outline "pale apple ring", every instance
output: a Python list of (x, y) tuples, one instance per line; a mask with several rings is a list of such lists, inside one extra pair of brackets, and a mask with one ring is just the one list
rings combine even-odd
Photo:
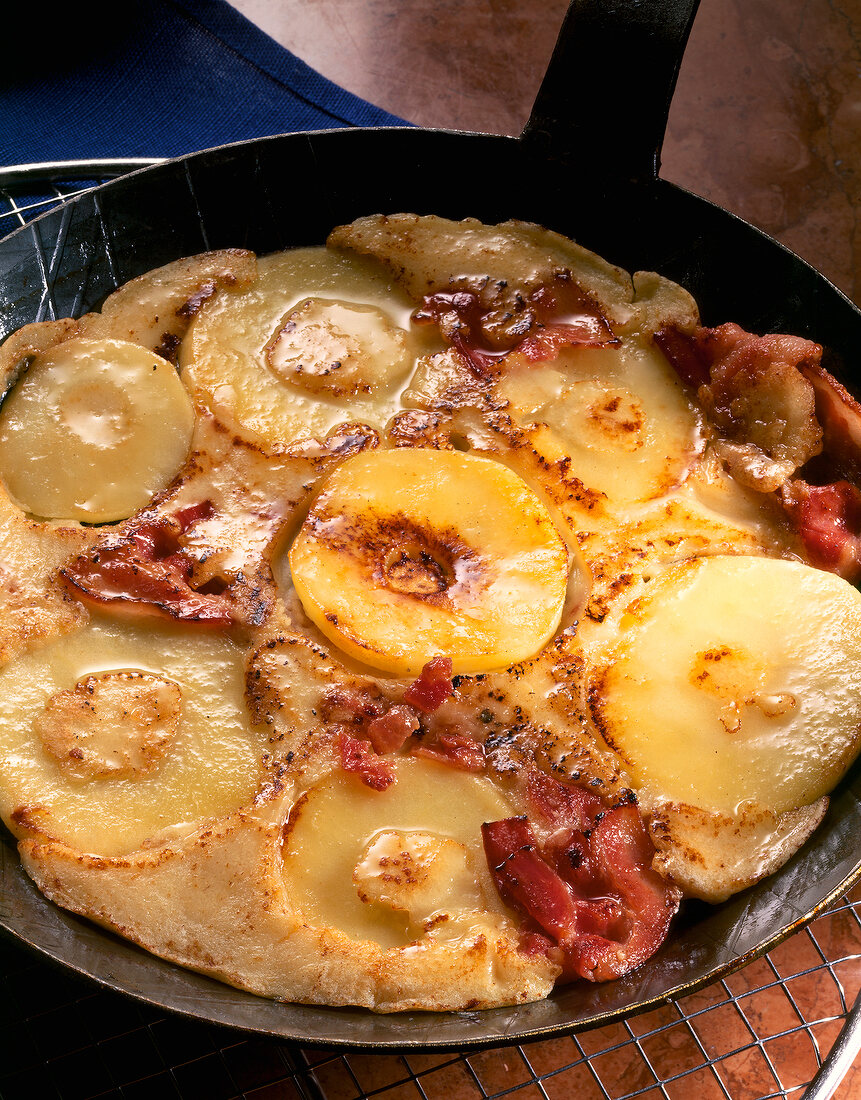
[[(193, 830), (200, 822), (221, 816), (252, 800), (260, 782), (264, 736), (252, 729), (243, 704), (244, 650), (225, 635), (170, 623), (133, 622), (94, 615), (89, 623), (11, 661), (0, 672), (0, 686), (5, 702), (0, 719), (0, 816), (18, 836), (37, 835), (62, 841), (81, 851), (108, 856), (123, 855), (173, 833)], [(90, 676), (102, 677), (112, 669), (130, 673), (127, 707), (138, 706), (134, 683), (144, 677), (169, 681), (178, 689), (180, 708), (176, 730), (152, 774), (104, 776), (91, 769), (87, 780), (70, 776), (46, 745), (39, 721), (51, 715), (52, 703)], [(141, 723), (155, 725), (144, 715)], [(130, 716), (128, 732), (135, 726)]]
[(181, 349), (182, 376), (194, 398), (234, 431), (271, 452), (281, 451), (298, 441), (324, 436), (343, 421), (359, 421), (379, 430), (401, 409), (400, 393), (413, 371), (417, 358), (440, 345), (432, 330), (409, 325), (413, 304), (373, 261), (327, 250), (297, 249), (262, 258), (258, 263), (258, 279), (244, 291), (214, 297), (202, 306)]
[(0, 414), (0, 477), (10, 496), (26, 513), (46, 519), (98, 523), (122, 520), (146, 505), (172, 480), (188, 456), (195, 416), (188, 393), (170, 363), (141, 345), (114, 339), (71, 339), (60, 343), (36, 356), (25, 374), (5, 399)]
[(835, 785), (861, 748), (861, 594), (841, 578), (794, 561), (739, 556), (699, 558), (673, 566), (625, 616), (620, 643), (609, 651), (591, 682), (592, 712), (605, 739), (621, 754), (633, 779), (668, 801), (735, 816), (751, 804), (781, 812), (812, 804)]

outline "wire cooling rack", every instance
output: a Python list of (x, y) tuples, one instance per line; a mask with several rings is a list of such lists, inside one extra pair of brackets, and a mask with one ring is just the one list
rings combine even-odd
[[(861, 1095), (861, 1068), (853, 1065), (861, 1040), (861, 886), (856, 887), (808, 926), (741, 971), (648, 1013), (577, 1035), (468, 1054), (370, 1054), (301, 1047), (172, 1016), (94, 985), (29, 955), (14, 943), (0, 940), (0, 1100), (92, 1100), (116, 1096), (132, 1100), (328, 1100), (502, 1100), (785, 1100), (857, 1100)], [(152, 161), (87, 162), (0, 169), (0, 236), (92, 185)]]

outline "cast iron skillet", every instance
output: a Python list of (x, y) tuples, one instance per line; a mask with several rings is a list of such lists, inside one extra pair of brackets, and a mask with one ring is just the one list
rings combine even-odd
[[(330, 228), (366, 213), (408, 211), (498, 221), (513, 217), (537, 221), (574, 238), (626, 269), (655, 269), (688, 287), (700, 303), (705, 324), (733, 320), (754, 331), (786, 331), (817, 339), (850, 369), (861, 342), (861, 313), (826, 280), (776, 242), (732, 215), (657, 178), (660, 145), (675, 79), (697, 0), (573, 0), (529, 123), (519, 139), (413, 128), (335, 131), (280, 136), (203, 152), (122, 178), (53, 211), (0, 243), (0, 293), (3, 336), (27, 321), (78, 314), (97, 305), (115, 285), (174, 258), (212, 248), (245, 247), (261, 252), (324, 241)], [(0, 926), (43, 953), (85, 975), (165, 1009), (305, 1043), (399, 1049), (477, 1047), (574, 1031), (636, 1012), (739, 968), (820, 912), (861, 872), (856, 840), (861, 830), (861, 775), (857, 768), (836, 792), (826, 821), (808, 845), (777, 875), (717, 908), (689, 905), (662, 951), (633, 974), (610, 984), (569, 986), (537, 1004), (482, 1012), (378, 1016), (361, 1010), (282, 1005), (255, 997), (161, 961), (46, 902), (22, 873), (10, 835), (0, 847)]]

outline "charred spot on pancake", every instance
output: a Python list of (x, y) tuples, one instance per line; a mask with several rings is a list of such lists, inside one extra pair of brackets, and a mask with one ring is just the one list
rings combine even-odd
[(47, 700), (43, 711), (34, 718), (34, 730), (47, 751), (70, 778), (81, 780), (142, 777), (157, 771), (179, 728), (181, 692), (178, 685), (162, 677), (138, 671), (118, 671), (86, 676), (70, 689), (56, 693)]

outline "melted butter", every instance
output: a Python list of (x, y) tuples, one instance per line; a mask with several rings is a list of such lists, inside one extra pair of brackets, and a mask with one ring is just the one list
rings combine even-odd
[[(430, 761), (404, 758), (397, 760), (397, 782), (381, 793), (367, 788), (358, 777), (339, 769), (309, 791), (293, 809), (283, 855), (284, 883), (291, 902), (310, 925), (337, 928), (355, 940), (371, 940), (385, 948), (405, 945), (421, 934), (403, 909), (393, 909), (392, 904), (362, 901), (356, 885), (376, 841), (390, 831), (451, 839), (464, 847), (475, 878), (447, 878), (440, 891), (449, 912), (461, 908), (474, 914), (476, 894), (481, 900), (487, 924), (496, 925), (504, 911), (486, 865), (481, 840), (481, 823), (511, 816), (512, 808), (488, 779)], [(475, 917), (466, 922), (470, 928), (483, 921)]]
[[(4, 819), (15, 827), (10, 815), (18, 807), (36, 808), (35, 821), (41, 829), (79, 849), (101, 855), (117, 855), (133, 850), (165, 829), (190, 828), (201, 821), (228, 813), (251, 799), (256, 789), (263, 745), (247, 724), (244, 703), (244, 653), (228, 638), (199, 627), (156, 623), (150, 618), (141, 626), (94, 615), (89, 625), (15, 661), (0, 672), (0, 691), (5, 702), (0, 719), (0, 804)], [(135, 670), (154, 673), (178, 683), (181, 691), (181, 714), (178, 732), (157, 772), (151, 776), (70, 781), (43, 747), (31, 724), (44, 709), (46, 701), (59, 691), (72, 689), (82, 677), (111, 670)]]

